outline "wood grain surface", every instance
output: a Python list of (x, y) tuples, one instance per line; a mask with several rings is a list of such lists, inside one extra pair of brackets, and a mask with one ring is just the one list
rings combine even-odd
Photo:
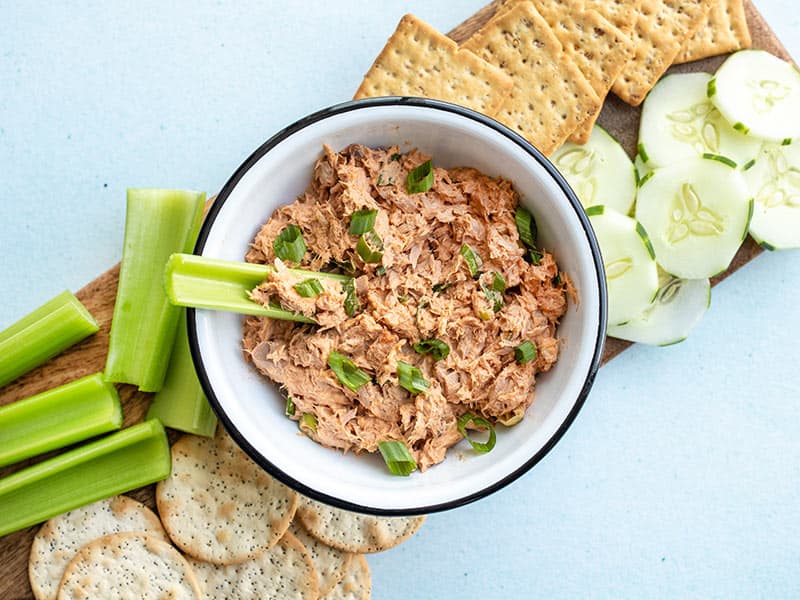
[[(0, 390), (0, 406), (68, 382), (83, 376), (103, 370), (108, 346), (108, 338), (119, 273), (118, 265), (101, 275), (83, 288), (76, 294), (100, 324), (100, 331), (49, 362)], [(33, 598), (27, 575), (27, 562), (31, 541), (39, 526), (35, 526), (0, 538), (0, 600), (19, 600)], [(606, 101), (598, 122), (608, 130), (619, 140), (632, 157), (635, 153), (640, 109), (626, 105), (611, 94)], [(791, 60), (787, 52), (749, 0), (745, 0), (746, 12), (754, 46), (768, 51), (786, 60)], [(124, 409), (124, 427), (142, 421), (152, 395), (137, 391), (134, 386), (120, 385), (119, 389)], [(458, 42), (466, 39), (493, 15), (501, 0), (495, 0), (452, 30), (448, 35)], [(728, 276), (763, 251), (748, 237), (728, 271), (712, 280), (713, 285)], [(670, 68), (670, 72), (705, 71), (713, 72), (725, 57), (717, 57)], [(603, 358), (603, 364), (626, 349), (631, 344), (619, 340), (607, 339)], [(154, 508), (153, 485), (134, 491), (130, 495)], [(48, 457), (44, 455), (16, 465), (0, 469), (0, 477)], [(169, 435), (173, 441), (178, 436), (173, 432)]]

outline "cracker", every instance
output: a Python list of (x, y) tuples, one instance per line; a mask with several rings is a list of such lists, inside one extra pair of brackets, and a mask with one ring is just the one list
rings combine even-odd
[(169, 540), (157, 515), (144, 505), (126, 496), (116, 496), (62, 514), (47, 521), (38, 531), (33, 541), (29, 557), (28, 573), (32, 590), (37, 600), (55, 600), (58, 590), (58, 585), (67, 566), (77, 553), (81, 547), (93, 540), (109, 534), (123, 532), (145, 532), (164, 541)]
[(355, 99), (378, 96), (418, 96), (453, 102), (491, 116), (495, 115), (512, 88), (512, 82), (505, 73), (468, 51), (460, 48), (455, 42), (415, 16), (407, 13), (402, 19), (365, 76), (355, 95)]
[(124, 532), (112, 534), (96, 539), (80, 549), (66, 569), (57, 594), (57, 600), (94, 600), (101, 599), (130, 600), (169, 599), (176, 600), (201, 598), (201, 590), (192, 568), (176, 549), (167, 542), (143, 533)]
[(288, 528), (297, 504), (297, 494), (271, 477), (249, 458), (220, 428), (216, 436), (211, 438), (188, 435), (181, 438), (172, 446), (172, 471), (170, 477), (158, 484), (156, 490), (156, 500), (163, 524), (173, 542), (186, 553), (201, 560), (222, 564), (233, 564), (242, 562), (273, 546)]
[(309, 534), (302, 525), (295, 520), (290, 528), (290, 530), (306, 548), (315, 567), (320, 597), (327, 594), (342, 580), (347, 572), (354, 554), (337, 549), (323, 543)]
[(671, 64), (680, 51), (685, 39), (691, 36), (704, 22), (713, 0), (643, 0), (634, 32), (634, 42), (637, 46), (634, 57), (626, 66), (612, 87), (613, 92), (627, 103), (636, 106), (643, 101), (647, 93)]
[(686, 40), (674, 63), (678, 64), (692, 61), (751, 47), (752, 43), (745, 12), (743, 0), (714, 0), (706, 21), (695, 34)]
[[(583, 0), (533, 0), (534, 7), (548, 23), (556, 37), (601, 100), (605, 99), (613, 83), (634, 54), (634, 45), (630, 38), (595, 10), (582, 10)], [(581, 144), (588, 142), (594, 124), (602, 108), (601, 103), (595, 112), (584, 119), (570, 135), (568, 140)], [(509, 9), (522, 0), (506, 0), (503, 9)]]
[(297, 516), (301, 523), (310, 534), (324, 543), (347, 552), (358, 553), (370, 553), (379, 552), (393, 547), (403, 542), (417, 531), (425, 520), (425, 516), (413, 517), (381, 517), (357, 513), (329, 506), (307, 498), (301, 498), (297, 511)]
[(562, 144), (579, 123), (597, 110), (601, 101), (564, 49), (544, 19), (530, 2), (520, 2), (497, 15), (462, 45), (492, 63), (501, 66), (512, 78), (514, 85), (511, 94), (496, 118), (525, 137), (545, 155), (550, 155)]
[(192, 566), (200, 581), (204, 600), (265, 600), (316, 599), (318, 595), (317, 583), (313, 563), (306, 548), (292, 533), (286, 532), (275, 546), (252, 559), (236, 565), (220, 565), (189, 559)]
[(584, 8), (587, 10), (595, 10), (627, 36), (630, 36), (634, 30), (639, 10), (641, 6), (642, 0), (584, 0)]
[(365, 557), (360, 555), (355, 555), (344, 578), (326, 595), (321, 595), (321, 600), (369, 600), (371, 593), (371, 576), (368, 563)]

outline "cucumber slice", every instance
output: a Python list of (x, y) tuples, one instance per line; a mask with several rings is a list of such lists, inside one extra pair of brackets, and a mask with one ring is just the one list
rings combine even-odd
[(711, 290), (709, 279), (681, 279), (660, 271), (659, 276), (660, 287), (654, 302), (641, 315), (625, 324), (608, 327), (608, 335), (625, 340), (652, 345), (665, 346), (683, 341), (702, 318), (710, 304)]
[(587, 215), (598, 239), (604, 264), (608, 290), (608, 324), (617, 324), (625, 322), (640, 315), (651, 303), (658, 289), (658, 274), (652, 247), (644, 228), (633, 219), (601, 204), (586, 209)]
[(727, 121), (742, 132), (767, 141), (780, 142), (800, 136), (800, 73), (795, 67), (763, 50), (747, 50), (734, 53), (720, 66), (708, 88), (708, 95)]
[(599, 126), (595, 124), (588, 142), (584, 146), (567, 142), (553, 154), (551, 160), (572, 187), (583, 206), (603, 205), (608, 206), (624, 214), (629, 212), (634, 202), (636, 191), (636, 181), (633, 165), (622, 147), (609, 133)]
[(742, 174), (714, 155), (706, 159), (688, 159), (670, 166), (654, 170), (649, 180), (640, 187), (637, 199), (635, 216), (650, 234), (658, 263), (665, 270), (683, 279), (704, 279), (726, 270), (746, 234), (752, 209), (752, 200)]
[(760, 141), (745, 135), (734, 129), (714, 106), (707, 96), (707, 86), (712, 77), (706, 73), (670, 74), (660, 80), (648, 95), (643, 105), (639, 133), (639, 147), (645, 152), (641, 157), (648, 166), (653, 168), (666, 166), (687, 158), (699, 157), (707, 153), (725, 156), (742, 165), (756, 156), (760, 147)]
[(766, 142), (753, 166), (744, 173), (744, 177), (754, 198), (754, 209), (749, 231), (756, 242), (769, 250), (795, 248), (800, 247), (800, 143), (785, 145)]

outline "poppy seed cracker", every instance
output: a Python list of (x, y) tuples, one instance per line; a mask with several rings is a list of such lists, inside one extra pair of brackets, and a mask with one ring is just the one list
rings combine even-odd
[(172, 446), (172, 472), (170, 477), (158, 484), (156, 490), (156, 500), (163, 524), (173, 542), (186, 553), (201, 560), (222, 564), (233, 564), (242, 562), (273, 546), (288, 528), (297, 504), (297, 494), (271, 477), (248, 457), (220, 428), (216, 436), (211, 438), (188, 435), (181, 438)]

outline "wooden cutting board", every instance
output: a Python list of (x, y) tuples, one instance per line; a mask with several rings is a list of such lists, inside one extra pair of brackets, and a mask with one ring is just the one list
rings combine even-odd
[[(94, 280), (76, 294), (100, 324), (99, 332), (48, 363), (0, 390), (0, 406), (104, 369), (110, 327), (118, 280), (119, 269), (117, 265)], [(32, 598), (27, 576), (27, 559), (31, 541), (38, 527), (31, 528), (0, 538), (0, 600), (17, 600)], [(629, 107), (610, 94), (598, 121), (619, 140), (632, 157), (635, 153), (640, 108)], [(766, 50), (786, 60), (791, 60), (788, 53), (749, 0), (745, 0), (747, 16), (754, 47)], [(136, 391), (134, 386), (120, 385), (119, 389), (124, 409), (124, 427), (142, 421), (152, 395)], [(501, 0), (495, 0), (447, 34), (458, 42), (465, 40), (494, 14)], [(762, 251), (749, 237), (736, 256), (730, 269), (712, 281), (714, 285), (751, 260)], [(671, 68), (670, 72), (702, 71), (713, 72), (722, 61), (723, 56)], [(608, 338), (602, 360), (604, 364), (628, 347), (630, 343)], [(152, 485), (129, 493), (133, 497), (155, 508)], [(0, 477), (47, 457), (47, 455), (12, 466), (0, 469)], [(171, 439), (178, 437), (172, 432)]]

